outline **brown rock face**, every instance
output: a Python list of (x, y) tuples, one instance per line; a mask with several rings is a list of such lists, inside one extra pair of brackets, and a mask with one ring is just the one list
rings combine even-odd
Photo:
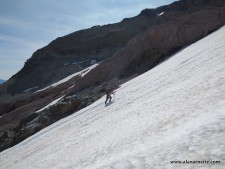
[(128, 41), (137, 35), (148, 29), (148, 28), (152, 23), (152, 17), (140, 16), (133, 18), (124, 20), (119, 23), (102, 26), (95, 26), (89, 29), (78, 31), (63, 37), (58, 38), (45, 47), (36, 51), (32, 56), (25, 64), (21, 71), (12, 77), (13, 83), (5, 85), (7, 89), (7, 93), (16, 94), (20, 93), (27, 89), (32, 88), (36, 90), (59, 80), (71, 74), (81, 70), (91, 65), (92, 63), (101, 61), (106, 59), (110, 57), (120, 49), (124, 47)]
[(79, 86), (86, 86), (97, 83), (101, 83), (105, 81), (109, 80), (115, 77), (123, 78), (129, 76), (142, 73), (148, 70), (153, 67), (167, 57), (178, 50), (185, 46), (190, 44), (207, 35), (211, 32), (225, 24), (225, 8), (209, 9), (192, 13), (188, 15), (181, 16), (151, 27), (145, 32), (136, 37), (130, 41), (128, 43), (125, 48), (122, 49), (113, 56), (97, 67), (88, 74), (82, 79), (78, 83), (78, 87), (73, 89), (75, 92), (80, 90)]
[[(29, 60), (25, 63), (24, 67), (5, 84), (4, 87), (0, 87), (0, 93), (9, 93), (13, 95), (20, 93), (30, 88), (34, 91), (59, 80), (71, 74), (81, 70), (90, 65), (95, 61), (101, 61), (111, 57), (118, 51), (126, 47), (127, 43), (137, 36), (149, 29), (153, 29), (159, 25), (170, 28), (165, 24), (173, 24), (183, 31), (179, 36), (171, 34), (170, 40), (159, 35), (168, 30), (162, 30), (162, 28), (155, 30), (155, 33), (159, 33), (158, 36), (151, 40), (157, 46), (150, 51), (145, 51), (142, 58), (144, 61), (149, 52), (155, 52), (159, 49), (157, 40), (160, 40), (160, 47), (167, 52), (166, 48), (168, 44), (177, 42), (179, 44), (175, 46), (183, 46), (181, 39), (183, 38), (189, 44), (195, 40), (202, 37), (208, 33), (207, 31), (211, 31), (221, 25), (222, 21), (218, 21), (215, 17), (215, 11), (223, 10), (224, 4), (224, 0), (181, 0), (170, 5), (164, 6), (154, 9), (144, 9), (138, 16), (131, 18), (127, 18), (119, 23), (102, 26), (95, 26), (89, 29), (78, 31), (63, 37), (58, 38), (45, 47), (36, 51)], [(201, 29), (201, 23), (205, 24), (206, 27), (205, 32)], [(222, 18), (223, 12), (221, 12), (217, 17)], [(199, 24), (199, 30), (196, 31), (194, 27), (198, 27)], [(131, 72), (128, 70), (124, 75), (128, 74)], [(199, 13), (204, 13), (205, 17)], [(189, 17), (190, 21), (186, 22)], [(180, 39), (178, 42), (176, 38)]]

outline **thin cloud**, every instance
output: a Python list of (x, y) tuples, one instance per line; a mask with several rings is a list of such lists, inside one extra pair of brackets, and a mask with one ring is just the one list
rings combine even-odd
[(55, 34), (59, 31), (53, 27), (54, 28), (46, 27), (47, 25), (45, 22), (41, 23), (39, 21), (39, 23), (32, 21), (27, 22), (27, 21), (20, 20), (11, 18), (1, 17), (0, 18), (0, 23), (1, 27), (8, 27), (15, 28), (28, 31), (31, 32), (41, 31), (42, 32), (48, 34), (48, 33)]
[(8, 59), (21, 60), (21, 57), (23, 60), (24, 56), (29, 56), (33, 51), (26, 48), (24, 49), (20, 48), (16, 50), (8, 50), (0, 49), (0, 57), (1, 61), (5, 60), (5, 59), (7, 60)]
[(30, 42), (30, 41), (25, 39), (12, 36), (3, 34), (0, 34), (0, 40), (9, 42), (18, 44), (19, 45), (27, 46), (28, 48), (30, 47), (35, 48), (33, 47), (41, 46), (39, 45), (44, 43), (36, 42)]

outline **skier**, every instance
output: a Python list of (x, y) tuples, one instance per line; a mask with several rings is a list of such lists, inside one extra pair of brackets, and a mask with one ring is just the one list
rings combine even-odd
[(111, 102), (112, 96), (111, 98), (111, 94), (114, 94), (116, 92), (111, 89), (109, 87), (106, 91), (106, 98), (105, 105), (107, 102), (109, 98), (109, 102)]

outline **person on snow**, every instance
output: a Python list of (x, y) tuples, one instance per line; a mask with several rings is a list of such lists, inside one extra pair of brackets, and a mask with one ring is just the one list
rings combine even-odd
[(116, 93), (111, 89), (109, 87), (106, 91), (106, 98), (105, 105), (107, 102), (109, 98), (109, 101), (110, 103), (112, 98), (111, 95), (112, 94)]

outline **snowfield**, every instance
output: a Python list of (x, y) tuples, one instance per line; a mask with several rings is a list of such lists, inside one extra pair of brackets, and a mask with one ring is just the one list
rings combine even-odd
[[(105, 97), (76, 113), (61, 120), (46, 128), (17, 145), (0, 153), (0, 168), (3, 169), (168, 169), (178, 168), (185, 169), (202, 168), (225, 169), (225, 26), (221, 29), (201, 40), (185, 48), (163, 63), (142, 75), (124, 84), (117, 90), (116, 95), (115, 102), (107, 107), (104, 106)], [(220, 164), (174, 164), (170, 163), (177, 160), (183, 161), (187, 160), (200, 161), (204, 160), (215, 161), (220, 161)]]
[(57, 101), (59, 101), (65, 96), (63, 96), (61, 97), (57, 99), (56, 99), (50, 103), (46, 106), (42, 108), (41, 109), (36, 111), (36, 113), (38, 113), (50, 107), (51, 106), (55, 105), (55, 104), (59, 102)]
[[(99, 63), (96, 63), (81, 71), (75, 73), (66, 77), (63, 79), (55, 83), (51, 84), (51, 85), (44, 88), (36, 91), (36, 93), (39, 92), (43, 91), (52, 87), (55, 87), (64, 83), (68, 81), (74, 77), (79, 75), (79, 76), (83, 77), (84, 76), (93, 69), (98, 66), (101, 62), (97, 62)], [(33, 88), (29, 89), (28, 89), (23, 92), (32, 91), (30, 90), (34, 89), (36, 88)]]

